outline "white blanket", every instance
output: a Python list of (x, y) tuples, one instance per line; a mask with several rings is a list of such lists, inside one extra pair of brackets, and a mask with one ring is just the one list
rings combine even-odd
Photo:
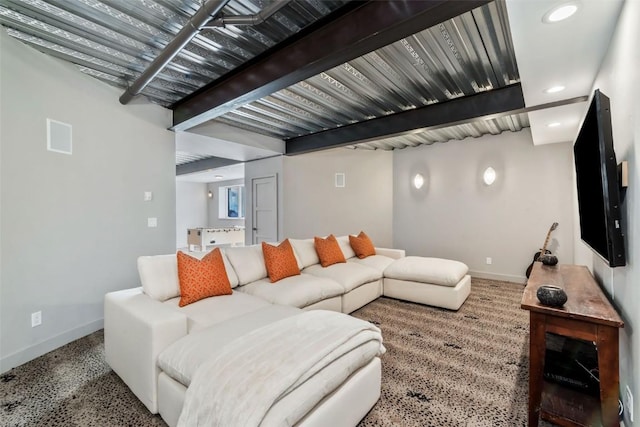
[[(253, 331), (231, 342), (212, 355), (195, 373), (185, 397), (185, 401), (178, 426), (218, 426), (223, 427), (238, 426), (290, 426), (299, 421), (305, 414), (349, 377), (355, 371), (375, 357), (384, 353), (380, 330), (370, 323), (336, 312), (315, 310), (280, 320)], [(267, 416), (270, 409), (275, 405), (277, 409)], [(284, 407), (278, 402), (289, 402)]]

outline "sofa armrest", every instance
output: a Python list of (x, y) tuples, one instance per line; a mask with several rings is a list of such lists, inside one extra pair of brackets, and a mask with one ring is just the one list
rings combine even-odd
[(143, 293), (141, 288), (134, 288), (106, 294), (104, 304), (104, 340), (106, 361), (134, 393), (152, 413), (158, 413), (157, 398), (157, 381), (159, 373), (157, 358), (160, 352), (169, 345), (187, 334), (187, 316), (167, 306)]
[(404, 249), (379, 248), (377, 246), (375, 249), (377, 255), (381, 255), (396, 259), (402, 258), (406, 256), (406, 253)]

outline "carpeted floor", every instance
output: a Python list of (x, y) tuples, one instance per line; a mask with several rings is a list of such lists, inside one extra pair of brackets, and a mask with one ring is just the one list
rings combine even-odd
[[(526, 426), (528, 368), (528, 313), (519, 308), (523, 285), (474, 278), (471, 295), (459, 311), (455, 312), (385, 298), (381, 298), (354, 312), (354, 316), (373, 322), (382, 329), (387, 352), (383, 357), (382, 397), (361, 423), (362, 427), (381, 426)], [(161, 418), (150, 414), (104, 361), (103, 334), (100, 330), (6, 373), (0, 377), (0, 426), (165, 426)]]

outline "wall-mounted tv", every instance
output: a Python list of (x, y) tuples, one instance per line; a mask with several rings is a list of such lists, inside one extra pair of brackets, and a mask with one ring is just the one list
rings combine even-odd
[(595, 252), (603, 258), (611, 267), (624, 266), (626, 262), (623, 231), (621, 222), (620, 191), (618, 180), (617, 163), (613, 144), (610, 105), (609, 97), (596, 90), (574, 145), (574, 152), (577, 182), (581, 239)]

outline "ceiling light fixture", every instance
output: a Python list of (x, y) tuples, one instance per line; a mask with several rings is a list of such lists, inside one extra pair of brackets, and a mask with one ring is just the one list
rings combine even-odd
[(425, 181), (423, 175), (419, 173), (415, 175), (413, 180), (413, 184), (416, 189), (421, 189), (423, 186)]
[(563, 91), (565, 88), (565, 86), (561, 85), (556, 85), (558, 86), (553, 86), (545, 90), (545, 93), (551, 94), (553, 93), (557, 93)]
[(578, 8), (577, 4), (573, 3), (568, 3), (555, 7), (547, 12), (543, 17), (543, 22), (548, 23), (555, 23), (567, 19), (573, 15), (577, 12)]
[(214, 178), (218, 180), (219, 180), (223, 179), (223, 175), (215, 175)]

